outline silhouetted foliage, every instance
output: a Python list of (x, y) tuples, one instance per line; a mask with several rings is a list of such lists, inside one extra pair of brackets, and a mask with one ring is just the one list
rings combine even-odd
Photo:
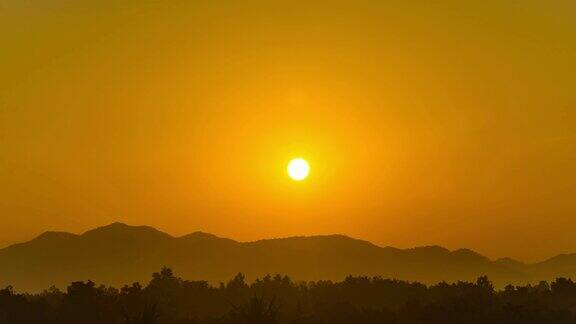
[(550, 283), (543, 281), (536, 285), (516, 286), (508, 285), (502, 290), (495, 290), (491, 281), (485, 276), (479, 277), (475, 283), (458, 281), (454, 283), (443, 282), (430, 286), (417, 283), (376, 277), (350, 276), (341, 281), (294, 282), (288, 276), (266, 276), (248, 284), (243, 274), (236, 275), (232, 280), (215, 287), (204, 281), (191, 281), (178, 278), (169, 268), (165, 267), (153, 274), (151, 280), (146, 286), (136, 283), (118, 289), (97, 285), (91, 281), (72, 282), (64, 292), (54, 287), (37, 294), (19, 294), (11, 286), (0, 290), (0, 323), (12, 324), (21, 323), (111, 323), (126, 324), (197, 323), (260, 324), (292, 323), (296, 324), (329, 323), (570, 323), (576, 322), (576, 284), (571, 279), (559, 278)]
[(158, 316), (156, 304), (146, 305), (141, 313), (133, 317), (127, 316), (126, 324), (153, 324), (160, 323)]
[(278, 314), (279, 308), (274, 299), (268, 301), (263, 297), (254, 296), (246, 303), (239, 307), (232, 306), (234, 308), (230, 313), (230, 323), (239, 324), (273, 324), (278, 323)]

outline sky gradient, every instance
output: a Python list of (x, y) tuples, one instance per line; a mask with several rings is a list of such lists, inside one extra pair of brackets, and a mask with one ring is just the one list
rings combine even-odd
[[(77, 232), (116, 221), (153, 226), (176, 235), (201, 230), (243, 241), (282, 236), (340, 233), (399, 248), (435, 244), (452, 248), (467, 247), (491, 257), (511, 256), (525, 261), (541, 260), (559, 253), (576, 252), (576, 88), (576, 2), (567, 0), (487, 1), (222, 1), (0, 0), (0, 229), (0, 247), (31, 238), (47, 229)], [(311, 176), (303, 182), (292, 182), (284, 172), (289, 159), (300, 156), (310, 161)]]

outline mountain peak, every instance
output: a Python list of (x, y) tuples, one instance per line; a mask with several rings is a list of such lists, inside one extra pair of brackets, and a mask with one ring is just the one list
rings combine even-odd
[(462, 249), (458, 249), (451, 252), (452, 256), (456, 256), (465, 259), (469, 261), (490, 262), (491, 262), (490, 259), (472, 250), (464, 248), (460, 248)]
[(217, 238), (217, 236), (213, 234), (201, 231), (197, 231), (193, 232), (183, 236), (181, 237), (192, 237), (209, 238)]
[(332, 234), (330, 235), (296, 236), (280, 238), (264, 239), (245, 243), (254, 246), (268, 246), (281, 247), (293, 249), (312, 251), (333, 251), (337, 250), (342, 251), (361, 250), (370, 251), (382, 249), (370, 242), (349, 237), (349, 236), (338, 234)]
[(509, 257), (506, 257), (498, 259), (494, 262), (505, 266), (512, 267), (520, 267), (525, 265), (524, 263), (516, 260)]
[(79, 237), (78, 236), (78, 235), (66, 232), (60, 231), (46, 231), (39, 235), (31, 241), (37, 241), (56, 240), (62, 240)]
[(416, 253), (428, 253), (436, 255), (445, 255), (450, 253), (450, 250), (447, 249), (441, 246), (435, 245), (431, 245), (429, 246), (425, 246), (410, 248), (405, 251)]
[(142, 236), (155, 236), (165, 238), (171, 238), (171, 236), (152, 227), (148, 226), (134, 226), (119, 222), (115, 222), (108, 225), (102, 226), (86, 232), (82, 234), (83, 237), (110, 236), (133, 236), (137, 235)]
[(180, 237), (180, 239), (182, 239), (192, 241), (217, 240), (219, 240), (236, 241), (229, 239), (220, 237), (210, 233), (199, 231), (197, 231)]

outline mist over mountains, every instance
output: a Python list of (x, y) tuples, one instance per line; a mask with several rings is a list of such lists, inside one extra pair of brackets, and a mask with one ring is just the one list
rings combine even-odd
[(560, 255), (539, 263), (527, 264), (506, 258), (493, 261), (473, 251), (466, 249), (450, 250), (437, 246), (429, 246), (406, 249), (377, 246), (369, 242), (340, 235), (331, 235), (269, 239), (250, 242), (240, 242), (206, 233), (196, 232), (180, 237), (174, 237), (148, 226), (131, 226), (120, 223), (114, 223), (79, 235), (63, 232), (46, 232), (28, 242), (13, 245), (0, 250), (0, 286), (12, 285), (18, 291), (38, 291), (53, 285), (63, 288), (72, 281), (89, 280), (116, 287), (138, 281), (147, 282), (150, 274), (165, 265), (173, 268), (176, 273), (186, 279), (204, 279), (215, 283), (227, 281), (240, 271), (250, 280), (269, 274), (285, 274), (296, 280), (340, 280), (349, 275), (379, 276), (432, 284), (441, 281), (473, 280), (482, 275), (487, 275), (499, 288), (507, 284), (523, 284), (553, 279), (560, 276), (574, 278), (576, 271), (576, 254)]

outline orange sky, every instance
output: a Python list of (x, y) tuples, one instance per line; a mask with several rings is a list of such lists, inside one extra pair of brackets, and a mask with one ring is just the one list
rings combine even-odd
[[(449, 248), (467, 247), (492, 257), (512, 256), (529, 262), (564, 252), (575, 252), (576, 201), (576, 4), (568, 0), (486, 1), (262, 1), (136, 1), (0, 0), (0, 229), (0, 246), (28, 239), (47, 229), (78, 232), (115, 221), (151, 225), (176, 235), (201, 230), (241, 240), (304, 234), (342, 233), (384, 245), (403, 247), (438, 243)], [(290, 182), (285, 173), (286, 162), (298, 155), (309, 160), (313, 172), (303, 183)]]

